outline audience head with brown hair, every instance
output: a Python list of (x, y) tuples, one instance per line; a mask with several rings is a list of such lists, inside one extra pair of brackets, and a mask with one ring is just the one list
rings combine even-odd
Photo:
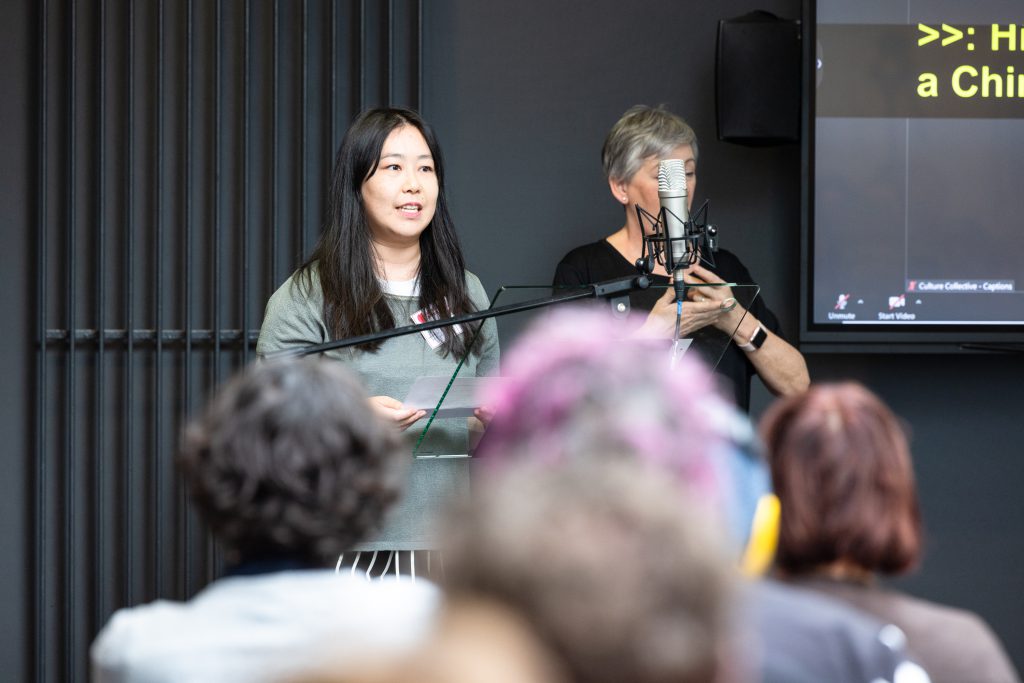
[(1021, 681), (997, 637), (975, 613), (927, 601), (880, 584), (875, 575), (901, 575), (918, 565), (922, 551), (921, 516), (907, 436), (898, 418), (880, 398), (858, 383), (845, 383), (813, 385), (805, 394), (780, 400), (764, 414), (761, 428), (776, 491), (781, 503), (781, 528), (776, 563), (779, 574), (793, 585), (842, 601), (890, 625), (890, 634), (897, 633), (936, 683), (988, 683)]
[(857, 383), (815, 385), (807, 393), (779, 401), (766, 414), (762, 422), (762, 435), (767, 451), (775, 490), (782, 503), (781, 531), (776, 566), (787, 574), (801, 574), (831, 567), (889, 574), (903, 573), (917, 564), (921, 549), (921, 519), (907, 437), (898, 419), (879, 398)]

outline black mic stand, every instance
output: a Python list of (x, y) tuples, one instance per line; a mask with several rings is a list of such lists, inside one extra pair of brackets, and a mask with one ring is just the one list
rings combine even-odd
[[(682, 273), (689, 266), (702, 260), (713, 268), (715, 264), (713, 253), (718, 249), (716, 226), (706, 223), (709, 201), (705, 200), (697, 212), (685, 221), (663, 206), (655, 217), (637, 204), (635, 208), (643, 239), (642, 254), (635, 266), (642, 272), (649, 274), (653, 271), (655, 262), (664, 266), (667, 273), (671, 273), (677, 304), (677, 315), (674, 339), (679, 339), (682, 322), (682, 304), (686, 299), (686, 285)], [(683, 226), (683, 236), (673, 237), (667, 231), (667, 213)], [(678, 261), (674, 257), (673, 245), (680, 242), (684, 245), (684, 258)], [(645, 229), (645, 222), (650, 225), (650, 230)]]
[[(642, 254), (636, 265), (638, 271), (649, 275), (653, 270), (655, 263), (663, 265), (668, 273), (673, 275), (700, 261), (715, 268), (714, 252), (718, 250), (718, 227), (706, 223), (709, 201), (705, 201), (689, 220), (684, 221), (662, 206), (657, 215), (652, 215), (637, 204), (635, 208), (643, 237)], [(666, 212), (684, 226), (683, 235), (679, 237), (671, 237), (666, 230)], [(685, 284), (680, 277), (674, 278), (677, 299), (682, 300), (685, 296)], [(673, 251), (673, 244), (683, 242), (686, 258), (676, 261)], [(645, 224), (650, 225), (650, 230), (644, 228)]]
[(638, 275), (589, 285), (582, 289), (573, 289), (569, 293), (491, 308), (459, 316), (384, 330), (377, 332), (319, 344), (278, 351), (265, 355), (266, 359), (302, 356), (371, 343), (424, 331), (460, 324), (466, 324), (508, 314), (526, 311), (572, 301), (595, 298), (607, 298), (617, 313), (622, 314), (628, 310), (628, 296), (630, 292), (646, 289), (650, 286), (649, 274), (641, 271)]

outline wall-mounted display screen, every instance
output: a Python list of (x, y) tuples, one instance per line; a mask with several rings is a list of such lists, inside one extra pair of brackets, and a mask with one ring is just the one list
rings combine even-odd
[(901, 342), (946, 344), (1024, 341), (1024, 19), (1018, 1), (982, 0), (966, 3), (947, 0), (806, 1), (805, 8), (806, 61), (804, 253), (806, 260), (801, 336), (802, 342)]

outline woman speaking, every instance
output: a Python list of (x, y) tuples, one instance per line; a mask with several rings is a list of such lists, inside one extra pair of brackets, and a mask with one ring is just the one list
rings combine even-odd
[[(329, 192), (326, 226), (310, 258), (269, 298), (257, 347), (260, 355), (473, 312), (488, 307), (488, 299), (478, 277), (467, 271), (446, 200), (441, 150), (431, 129), (414, 111), (383, 107), (362, 112), (349, 127), (339, 149)], [(461, 362), (462, 375), (485, 375), (496, 369), (498, 358), (497, 330), (493, 319), (481, 324), (451, 326), (325, 353), (355, 369), (366, 385), (374, 411), (406, 434), (417, 455), (467, 454), (468, 425), (465, 418), (435, 420), (423, 434), (425, 412), (402, 404), (415, 378), (423, 376), (451, 377)], [(413, 467), (399, 511), (377, 542), (366, 547), (373, 550), (426, 549), (427, 511), (468, 483), (466, 459), (445, 459), (443, 464)], [(375, 566), (378, 571), (393, 559), (402, 560), (392, 554)]]

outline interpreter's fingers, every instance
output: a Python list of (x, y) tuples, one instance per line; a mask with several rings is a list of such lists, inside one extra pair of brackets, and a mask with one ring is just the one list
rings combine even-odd
[(688, 273), (691, 277), (698, 278), (706, 283), (713, 284), (717, 284), (725, 282), (719, 276), (712, 271), (697, 263), (692, 265), (688, 270)]
[(673, 287), (666, 287), (663, 293), (659, 299), (657, 303), (660, 305), (664, 305), (672, 303), (674, 299), (675, 293)]
[(715, 316), (729, 309), (723, 308), (722, 302), (704, 297), (702, 300), (695, 300), (691, 302), (686, 302), (684, 310), (684, 316), (687, 312), (692, 315), (697, 314), (706, 314)]

